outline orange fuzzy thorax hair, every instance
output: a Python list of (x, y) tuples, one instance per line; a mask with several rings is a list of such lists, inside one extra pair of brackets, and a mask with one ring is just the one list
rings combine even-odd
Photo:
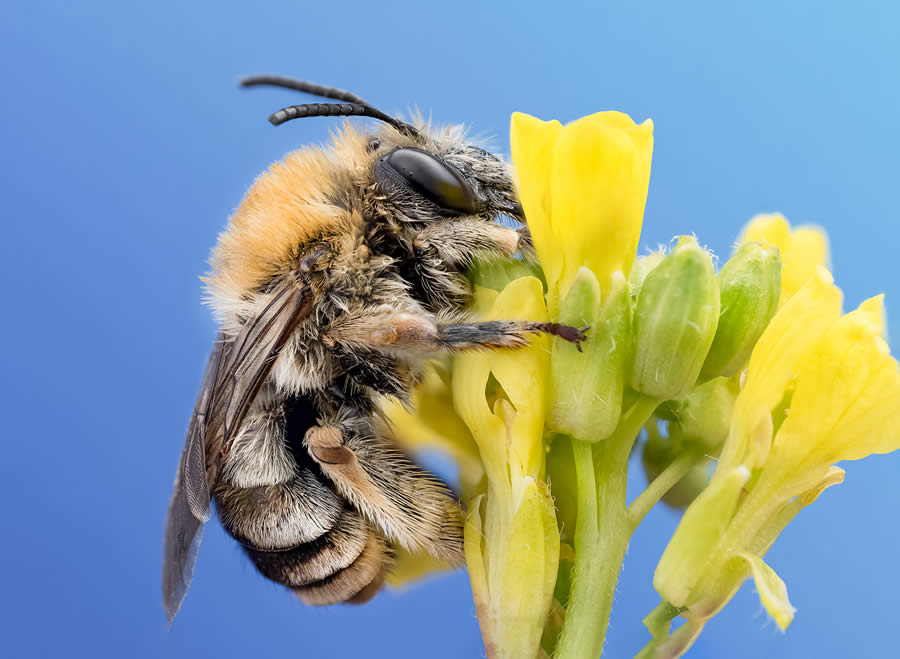
[(333, 143), (328, 148), (312, 147), (292, 152), (258, 177), (242, 201), (226, 229), (221, 233), (211, 258), (211, 271), (205, 279), (211, 295), (234, 299), (256, 289), (272, 277), (287, 270), (295, 259), (298, 247), (321, 236), (344, 231), (352, 220), (349, 213), (333, 201), (340, 185), (350, 185), (371, 160), (366, 151), (366, 136), (347, 125), (333, 136)]

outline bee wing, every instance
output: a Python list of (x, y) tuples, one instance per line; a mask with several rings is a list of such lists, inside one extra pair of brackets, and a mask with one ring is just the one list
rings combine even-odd
[(163, 597), (167, 618), (171, 623), (178, 611), (191, 581), (204, 524), (210, 517), (210, 489), (217, 476), (219, 455), (228, 448), (282, 349), (299, 323), (310, 314), (313, 304), (311, 289), (290, 284), (281, 288), (259, 316), (230, 341), (220, 333), (212, 352), (189, 426), (186, 440), (177, 472), (166, 525), (163, 573)]

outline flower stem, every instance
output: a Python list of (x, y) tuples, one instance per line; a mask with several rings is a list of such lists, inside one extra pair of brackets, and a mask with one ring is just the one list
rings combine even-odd
[(557, 659), (581, 659), (599, 657), (603, 648), (617, 580), (630, 536), (625, 512), (626, 506), (627, 463), (631, 448), (642, 427), (659, 403), (657, 399), (642, 396), (622, 417), (616, 430), (608, 439), (594, 443), (571, 439), (577, 478), (578, 504), (574, 542), (575, 556), (572, 588), (564, 624), (556, 654)]
[(679, 456), (663, 470), (633, 502), (626, 508), (626, 519), (629, 536), (634, 532), (649, 510), (659, 502), (663, 496), (683, 478), (690, 470), (696, 464), (704, 457), (701, 450), (689, 450)]
[(670, 633), (672, 620), (680, 614), (683, 609), (675, 606), (663, 600), (650, 614), (644, 618), (643, 623), (651, 633), (653, 637), (649, 643), (636, 655), (634, 659), (653, 659), (659, 644), (667, 639)]

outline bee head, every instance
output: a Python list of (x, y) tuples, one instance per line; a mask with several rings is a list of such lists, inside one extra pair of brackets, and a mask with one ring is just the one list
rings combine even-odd
[(372, 160), (366, 179), (359, 182), (370, 194), (367, 210), (376, 218), (409, 223), (425, 223), (447, 217), (470, 215), (492, 218), (502, 213), (522, 221), (524, 217), (514, 191), (510, 169), (504, 161), (477, 145), (467, 142), (463, 130), (457, 127), (432, 132), (422, 120), (413, 125), (379, 111), (357, 95), (345, 91), (283, 77), (266, 75), (244, 78), (241, 83), (245, 87), (265, 85), (291, 89), (345, 102), (341, 103), (312, 103), (282, 108), (268, 117), (271, 123), (278, 125), (294, 119), (317, 116), (365, 116), (381, 120), (386, 126), (368, 141), (367, 150)]

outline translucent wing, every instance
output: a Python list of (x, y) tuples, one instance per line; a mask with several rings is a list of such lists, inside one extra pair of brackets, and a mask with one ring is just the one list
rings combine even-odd
[(228, 340), (220, 333), (211, 355), (189, 426), (186, 440), (177, 472), (166, 525), (163, 572), (163, 598), (167, 617), (171, 623), (178, 611), (191, 581), (204, 524), (210, 517), (210, 487), (215, 483), (220, 455), (227, 452), (255, 397), (292, 332), (311, 312), (313, 305), (311, 289), (288, 283), (277, 291), (268, 306), (232, 340)]

